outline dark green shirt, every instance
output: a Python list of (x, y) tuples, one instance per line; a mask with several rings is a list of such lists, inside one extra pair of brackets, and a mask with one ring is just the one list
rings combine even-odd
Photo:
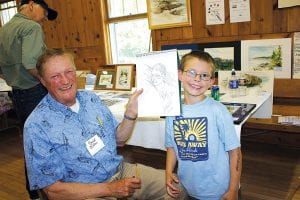
[(36, 64), (39, 57), (44, 51), (46, 48), (44, 41), (44, 35), (43, 30), (40, 24), (32, 20), (28, 17), (20, 13), (18, 13), (6, 24), (0, 29), (0, 67), (7, 84), (14, 88), (23, 89), (27, 89), (35, 86), (41, 82), (27, 71), (27, 70), (36, 68)]

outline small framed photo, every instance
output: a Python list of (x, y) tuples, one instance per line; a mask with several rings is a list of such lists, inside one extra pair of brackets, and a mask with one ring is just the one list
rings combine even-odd
[(108, 90), (112, 90), (114, 89), (115, 75), (115, 70), (111, 69), (107, 70), (103, 69), (105, 70), (97, 70), (96, 77), (96, 79), (94, 89), (97, 90), (101, 90), (105, 89)]
[(191, 17), (190, 0), (181, 0), (163, 1), (151, 0), (147, 0), (147, 11), (148, 15), (149, 27), (151, 29), (158, 29), (175, 27), (190, 26), (191, 24)]
[(133, 64), (118, 64), (120, 65), (116, 65), (116, 80), (115, 89), (118, 90), (131, 90), (132, 86), (133, 86), (134, 78), (134, 69), (135, 65)]

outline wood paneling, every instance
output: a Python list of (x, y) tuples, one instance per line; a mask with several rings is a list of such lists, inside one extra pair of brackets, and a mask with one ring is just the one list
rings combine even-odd
[[(253, 39), (265, 39), (272, 38), (291, 37), (293, 32), (300, 31), (300, 20), (298, 20), (300, 13), (300, 6), (288, 8), (278, 9), (277, 4), (277, 0), (250, 0), (251, 22), (230, 23), (229, 1), (225, 1), (225, 24), (221, 25), (206, 25), (205, 8), (205, 0), (191, 0), (191, 6), (192, 26), (175, 28), (153, 30), (152, 33), (154, 50), (159, 50), (162, 45), (168, 44), (191, 43), (199, 43), (220, 42)], [(103, 0), (47, 0), (48, 4), (57, 10), (59, 14), (57, 20), (44, 23), (47, 47), (62, 47), (71, 49), (76, 51), (77, 58), (76, 63), (80, 69), (90, 69), (91, 66), (99, 66), (105, 64), (109, 64), (110, 54), (105, 35), (107, 30), (104, 23)]]
[(44, 24), (44, 28), (46, 37), (46, 43), (49, 48), (65, 48), (74, 52), (76, 56), (76, 63), (77, 69), (88, 69), (88, 70), (101, 65), (106, 64), (106, 52), (104, 46), (104, 37), (103, 20), (101, 12), (100, 0), (48, 0), (48, 5), (58, 11), (58, 18), (54, 21), (49, 21)]
[(278, 38), (283, 36), (290, 37), (292, 32), (300, 31), (300, 20), (296, 20), (300, 15), (300, 7), (295, 7), (280, 9), (277, 6), (277, 0), (251, 0), (250, 4), (251, 22), (231, 23), (230, 24), (229, 1), (225, 1), (225, 24), (219, 25), (206, 25), (205, 10), (205, 0), (191, 0), (192, 22), (192, 32), (190, 31), (190, 27), (181, 27), (183, 33), (187, 30), (190, 34), (182, 34), (182, 36), (171, 36), (174, 34), (178, 34), (178, 28), (163, 29), (154, 31), (155, 37), (154, 43), (155, 50), (159, 50), (161, 45), (166, 44), (173, 44), (184, 43), (188, 40), (191, 43), (196, 43), (199, 41), (207, 43), (213, 41), (217, 38), (218, 41), (229, 41), (266, 38)]

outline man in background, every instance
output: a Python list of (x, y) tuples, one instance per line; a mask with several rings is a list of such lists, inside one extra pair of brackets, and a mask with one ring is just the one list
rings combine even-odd
[[(39, 76), (36, 69), (36, 63), (39, 56), (46, 50), (46, 46), (44, 42), (44, 35), (41, 23), (47, 20), (54, 20), (58, 16), (56, 11), (48, 7), (47, 3), (43, 0), (21, 0), (19, 11), (11, 20), (0, 29), (0, 63), (2, 75), (8, 85), (12, 87), (12, 98), (15, 110), (21, 122), (24, 124), (25, 120), (40, 101), (47, 93), (46, 88), (40, 83)], [(26, 188), (29, 193), (31, 199), (38, 199), (38, 195), (37, 191), (30, 191), (27, 176), (25, 169), (26, 181)]]

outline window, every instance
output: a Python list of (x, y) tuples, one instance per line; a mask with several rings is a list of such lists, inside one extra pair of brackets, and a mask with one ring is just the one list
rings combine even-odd
[(16, 1), (14, 0), (12, 1), (1, 1), (5, 3), (0, 3), (0, 20), (1, 26), (8, 22), (17, 12), (17, 10)]
[(149, 51), (151, 47), (151, 33), (148, 27), (147, 10), (147, 5), (146, 0), (107, 0), (108, 16), (108, 23), (110, 42), (112, 58), (112, 62), (116, 64), (127, 63), (134, 63), (135, 58), (136, 54), (144, 53)]

